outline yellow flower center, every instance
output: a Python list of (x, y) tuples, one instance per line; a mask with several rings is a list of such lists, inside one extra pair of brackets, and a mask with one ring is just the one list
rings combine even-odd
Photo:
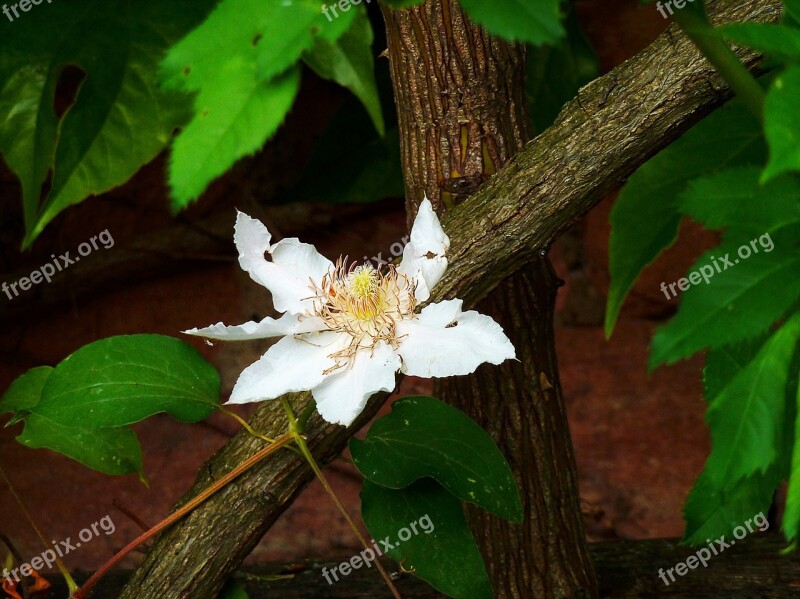
[(325, 275), (319, 287), (315, 287), (315, 315), (323, 320), (328, 330), (348, 334), (352, 339), (347, 348), (330, 356), (336, 360), (336, 366), (332, 370), (345, 366), (358, 350), (373, 348), (378, 342), (383, 341), (397, 348), (396, 325), (401, 319), (412, 317), (417, 304), (414, 296), (415, 286), (406, 276), (399, 274), (392, 265), (385, 270), (377, 270), (372, 265), (348, 266), (346, 260), (340, 259), (333, 270)]

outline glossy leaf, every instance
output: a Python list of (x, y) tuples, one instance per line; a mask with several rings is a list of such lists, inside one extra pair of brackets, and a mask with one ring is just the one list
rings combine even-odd
[(114, 336), (83, 347), (58, 364), (45, 384), (40, 403), (32, 408), (31, 412), (66, 426), (97, 428), (118, 427), (137, 422), (157, 413), (166, 412), (182, 422), (197, 422), (209, 416), (219, 405), (220, 380), (217, 372), (190, 346), (176, 339), (157, 335)]
[(363, 518), (379, 549), (385, 548), (380, 540), (385, 540), (395, 547), (388, 550), (389, 555), (408, 570), (413, 568), (415, 575), (443, 593), (456, 599), (492, 599), (492, 589), (483, 561), (465, 519), (461, 502), (431, 479), (423, 479), (406, 488), (398, 490), (387, 489), (365, 480), (361, 496)]
[(432, 397), (408, 397), (394, 402), (391, 413), (373, 423), (364, 441), (350, 439), (350, 449), (355, 465), (367, 479), (381, 486), (396, 489), (403, 488), (424, 477), (432, 477), (460, 499), (476, 504), (507, 519), (518, 522), (522, 521), (522, 508), (516, 482), (509, 466), (490, 436), (464, 413)]

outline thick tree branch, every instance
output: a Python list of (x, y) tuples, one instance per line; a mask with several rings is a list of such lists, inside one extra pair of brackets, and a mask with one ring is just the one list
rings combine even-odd
[[(609, 190), (729, 96), (729, 90), (689, 42), (672, 28), (643, 52), (581, 90), (579, 97), (565, 108), (555, 125), (531, 142), (520, 155), (497, 173), (484, 188), (447, 214), (444, 225), (451, 239), (450, 270), (437, 288), (434, 300), (459, 295), (470, 306), (532, 258)], [(123, 593), (124, 598), (211, 598), (280, 514), (313, 476), (307, 465), (290, 452), (279, 454), (225, 489), (181, 522), (162, 535)], [(321, 462), (331, 461), (342, 449), (351, 433), (373, 416), (386, 396), (375, 396), (352, 429), (326, 425), (314, 414), (307, 428), (309, 446)], [(261, 448), (261, 442), (241, 432), (207, 463), (188, 497)], [(776, 21), (781, 5), (774, 0), (718, 1), (714, 12), (721, 21)], [(276, 438), (285, 428), (285, 418), (277, 402), (266, 402), (254, 416), (250, 424), (265, 434)], [(296, 410), (308, 400), (308, 393), (290, 397)], [(759, 61), (754, 54), (743, 54), (749, 68), (757, 68)]]

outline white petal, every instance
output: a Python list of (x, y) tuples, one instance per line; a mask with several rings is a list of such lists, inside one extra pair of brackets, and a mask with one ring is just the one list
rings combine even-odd
[(400, 359), (387, 343), (379, 342), (372, 352), (368, 349), (361, 349), (348, 366), (332, 374), (311, 391), (317, 403), (317, 408), (322, 418), (329, 422), (349, 426), (364, 408), (369, 398), (375, 393), (381, 391), (391, 391), (395, 388), (396, 373), (400, 366)]
[(351, 338), (347, 335), (333, 332), (310, 333), (301, 337), (285, 337), (272, 346), (261, 358), (243, 371), (239, 377), (231, 394), (230, 403), (238, 404), (273, 399), (289, 392), (309, 390), (322, 382), (326, 376), (323, 372), (336, 364), (330, 355), (344, 348)]
[[(289, 312), (297, 314), (313, 310), (312, 283), (319, 284), (327, 270), (333, 267), (331, 262), (319, 254), (312, 245), (302, 243), (295, 239), (285, 239), (270, 247), (271, 234), (261, 222), (240, 212), (237, 218), (234, 238), (239, 254), (239, 262), (242, 268), (249, 273), (252, 279), (266, 288), (272, 293), (274, 308), (280, 312)], [(268, 251), (272, 254), (273, 262), (268, 261), (263, 254)]]
[(401, 371), (405, 374), (427, 378), (471, 374), (482, 363), (500, 364), (507, 359), (515, 358), (515, 350), (500, 326), (490, 317), (474, 311), (461, 312), (461, 300), (450, 300), (426, 306), (417, 318), (398, 322), (397, 334), (402, 337), (398, 351), (403, 360)]
[(449, 239), (443, 230), (429, 200), (425, 198), (419, 207), (410, 235), (410, 240), (404, 249), (402, 262), (398, 268), (399, 272), (414, 280), (417, 286), (415, 296), (418, 301), (426, 301), (430, 296), (430, 292), (442, 277), (447, 267), (447, 260), (445, 256), (450, 244)]
[(182, 332), (186, 334), (221, 340), (233, 341), (266, 338), (320, 331), (325, 329), (325, 323), (320, 318), (286, 313), (278, 319), (268, 317), (259, 322), (250, 321), (241, 325), (227, 326), (221, 322), (201, 329), (195, 328)]

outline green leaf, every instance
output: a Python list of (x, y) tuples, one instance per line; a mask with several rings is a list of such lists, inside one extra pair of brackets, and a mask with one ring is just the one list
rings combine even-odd
[[(154, 158), (169, 143), (174, 129), (188, 119), (189, 97), (159, 90), (156, 84), (157, 65), (165, 49), (199, 21), (210, 6), (210, 0), (178, 0), (174, 2), (135, 5), (119, 0), (87, 0), (79, 4), (57, 3), (32, 11), (6, 30), (0, 38), (0, 110), (11, 117), (0, 121), (0, 151), (22, 183), (27, 232), (22, 247), (28, 247), (52, 219), (69, 206), (117, 186), (128, 180), (141, 166)], [(55, 111), (55, 88), (68, 64), (86, 73), (74, 102), (60, 120)], [(53, 174), (47, 197), (39, 209), (42, 186), (51, 170)]]
[(565, 21), (567, 36), (554, 46), (530, 46), (527, 51), (526, 94), (535, 132), (542, 132), (553, 123), (565, 103), (575, 97), (579, 88), (595, 78), (599, 72), (599, 60), (590, 43), (582, 31), (573, 11), (571, 9)]
[(408, 397), (395, 402), (390, 413), (374, 423), (364, 441), (351, 438), (349, 446), (356, 466), (366, 478), (376, 484), (393, 489), (403, 488), (424, 477), (432, 477), (460, 499), (476, 504), (506, 519), (521, 523), (523, 515), (518, 489), (509, 465), (489, 435), (464, 413), (432, 397)]
[(785, 172), (800, 170), (800, 113), (797, 109), (798, 101), (800, 97), (800, 67), (792, 67), (777, 76), (767, 94), (764, 107), (765, 133), (769, 148), (769, 161), (762, 176), (762, 181), (768, 181)]
[(332, 80), (347, 88), (361, 101), (371, 118), (379, 134), (383, 137), (385, 128), (374, 70), (374, 62), (372, 52), (373, 32), (371, 24), (363, 7), (357, 7), (354, 20), (349, 30), (335, 41), (322, 38), (318, 38), (311, 49), (303, 57), (304, 62), (322, 78)]
[(113, 337), (95, 342), (83, 347), (62, 361), (54, 370), (44, 386), (41, 402), (32, 408), (32, 412), (66, 426), (93, 428), (119, 427), (140, 421), (156, 413), (167, 412), (182, 422), (197, 422), (207, 417), (218, 407), (220, 382), (217, 372), (192, 347), (177, 339), (156, 335), (131, 335)]
[(237, 160), (258, 150), (277, 130), (291, 107), (299, 88), (300, 78), (299, 60), (303, 52), (311, 49), (316, 40), (335, 41), (349, 29), (355, 17), (355, 12), (347, 12), (330, 21), (324, 16), (319, 4), (312, 0), (296, 0), (292, 2), (265, 2), (261, 0), (222, 0), (206, 21), (172, 48), (162, 64), (163, 83), (166, 88), (196, 92), (193, 119), (180, 135), (173, 146), (169, 177), (174, 210), (179, 210), (198, 197), (211, 181), (229, 169)]
[(733, 23), (720, 27), (716, 31), (722, 36), (741, 46), (753, 49), (770, 57), (786, 62), (800, 62), (800, 31), (783, 25), (760, 23)]
[[(770, 469), (767, 473), (757, 473), (726, 486), (710, 478), (707, 467), (696, 481), (687, 500), (684, 510), (686, 525), (683, 542), (695, 546), (709, 543), (723, 535), (730, 537), (735, 527), (745, 525), (749, 519), (754, 531), (769, 526), (765, 516), (771, 504), (775, 491), (781, 479), (775, 475), (774, 469)], [(759, 520), (753, 523), (754, 516)]]
[(27, 410), (38, 404), (41, 398), (41, 394), (45, 384), (54, 369), (48, 366), (39, 366), (31, 369), (14, 380), (6, 392), (0, 398), (0, 413), (11, 412), (18, 412)]
[(561, 24), (560, 4), (559, 0), (496, 0), (490, 3), (483, 0), (461, 0), (461, 5), (471, 20), (482, 26), (490, 33), (512, 41), (521, 41), (539, 45), (557, 43), (564, 35), (564, 30)]
[(659, 328), (653, 338), (649, 368), (685, 358), (702, 349), (720, 347), (763, 332), (787, 311), (800, 295), (799, 286), (786, 284), (800, 268), (800, 254), (797, 250), (797, 239), (800, 232), (800, 187), (794, 179), (786, 178), (763, 187), (758, 186), (756, 169), (735, 169), (700, 179), (693, 183), (681, 199), (684, 209), (713, 227), (729, 224), (723, 244), (702, 256), (693, 267), (688, 280), (695, 278), (694, 284), (684, 292), (678, 314), (667, 324)]
[(385, 540), (395, 547), (388, 551), (390, 556), (407, 569), (413, 569), (416, 576), (426, 581), (442, 593), (457, 599), (492, 599), (492, 589), (482, 558), (465, 520), (461, 502), (432, 480), (424, 479), (402, 490), (386, 489), (365, 480), (361, 496), (363, 520), (381, 550), (384, 546), (380, 540)]
[(67, 426), (48, 417), (33, 412), (25, 416), (25, 427), (23, 433), (17, 437), (17, 441), (30, 448), (47, 448), (58, 452), (83, 464), (88, 467), (103, 473), (113, 475), (122, 475), (134, 472), (143, 473), (141, 449), (135, 433), (130, 427), (108, 428), (86, 428)]
[(727, 167), (746, 164), (762, 164), (766, 153), (759, 124), (738, 100), (734, 100), (712, 114), (694, 127), (678, 140), (639, 168), (628, 180), (616, 201), (610, 217), (612, 228), (609, 251), (611, 280), (606, 309), (605, 333), (607, 338), (611, 336), (623, 302), (641, 271), (676, 241), (681, 216), (677, 201), (679, 195), (692, 179)]
[(785, 22), (788, 18), (793, 19), (795, 24), (800, 22), (800, 0), (784, 0), (783, 3), (784, 9), (784, 13), (783, 17)]
[(174, 142), (169, 167), (169, 176), (174, 210), (178, 210), (200, 195), (211, 181), (226, 171), (241, 157), (254, 153), (262, 147), (265, 141), (275, 133), (291, 107), (299, 89), (301, 69), (295, 68), (269, 82), (259, 82), (254, 75), (255, 65), (232, 61), (222, 66), (215, 75), (215, 84), (203, 87), (196, 100), (197, 115)]
[(706, 418), (710, 428), (712, 440), (712, 450), (706, 466), (710, 479), (727, 483), (759, 473), (765, 473), (776, 462), (783, 445), (784, 432), (782, 425), (786, 402), (786, 384), (791, 375), (789, 370), (794, 352), (800, 338), (800, 312), (785, 323), (761, 348), (755, 358), (734, 377), (711, 403)]

